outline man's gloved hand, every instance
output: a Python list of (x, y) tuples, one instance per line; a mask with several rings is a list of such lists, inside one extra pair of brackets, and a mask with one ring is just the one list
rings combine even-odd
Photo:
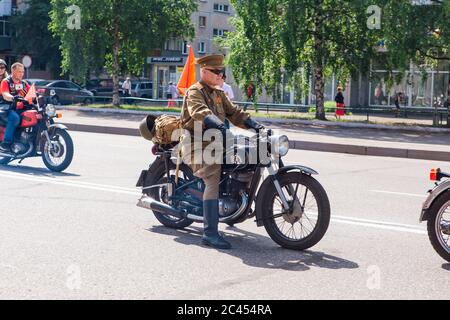
[(223, 142), (224, 148), (226, 148), (229, 146), (233, 146), (234, 144), (234, 136), (232, 132), (228, 129), (227, 128), (226, 124), (220, 120), (217, 116), (213, 115), (208, 115), (210, 116), (205, 117), (204, 122), (206, 129), (216, 129), (222, 132)]
[(246, 125), (248, 129), (253, 129), (257, 131), (259, 131), (265, 129), (265, 127), (261, 124), (255, 121), (251, 118), (249, 118), (245, 121), (245, 125)]
[(20, 101), (21, 97), (19, 95), (15, 95), (17, 96), (14, 96), (12, 101), (11, 102), (9, 110), (13, 110), (13, 111), (17, 110), (17, 103)]

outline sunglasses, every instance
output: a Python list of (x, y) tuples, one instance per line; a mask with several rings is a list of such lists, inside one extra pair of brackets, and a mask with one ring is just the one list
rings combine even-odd
[(215, 74), (216, 75), (223, 75), (225, 72), (225, 70), (223, 69), (205, 69)]
[(0, 66), (0, 69), (6, 69), (6, 67), (4, 66)]

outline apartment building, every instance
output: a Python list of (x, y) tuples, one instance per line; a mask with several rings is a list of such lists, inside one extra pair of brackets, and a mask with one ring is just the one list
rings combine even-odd
[(5, 59), (8, 63), (10, 59), (10, 54), (12, 49), (11, 36), (11, 29), (10, 25), (9, 20), (13, 12), (13, 0), (2, 0), (0, 3), (0, 58)]
[(192, 46), (194, 53), (197, 58), (206, 55), (222, 52), (214, 43), (214, 38), (223, 36), (228, 32), (233, 31), (229, 19), (235, 15), (235, 11), (231, 5), (229, 0), (198, 0), (198, 10), (192, 14), (191, 18), (195, 31), (195, 38), (189, 41), (177, 38), (171, 39), (167, 41), (163, 49), (153, 51), (147, 59), (147, 63), (144, 69), (144, 75), (154, 81), (154, 97), (159, 98), (165, 98), (167, 85), (171, 82), (177, 82), (181, 74), (189, 51), (188, 46)]
[(29, 78), (48, 78), (52, 75), (47, 69), (47, 65), (44, 58), (35, 56), (31, 53), (25, 52), (19, 52), (14, 49), (14, 43), (12, 43), (12, 33), (13, 31), (11, 27), (10, 20), (11, 16), (18, 12), (26, 11), (28, 6), (25, 0), (0, 0), (0, 58), (5, 60), (10, 65), (15, 62), (20, 61), (22, 57), (26, 54), (31, 56), (33, 60), (33, 64), (29, 70), (26, 70), (26, 76)]

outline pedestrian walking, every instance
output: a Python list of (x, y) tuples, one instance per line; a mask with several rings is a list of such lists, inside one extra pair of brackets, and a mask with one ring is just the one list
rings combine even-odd
[[(254, 102), (255, 92), (255, 87), (253, 83), (249, 83), (249, 84), (246, 89), (247, 101), (248, 102)], [(248, 105), (245, 105), (244, 107), (244, 111), (246, 111), (248, 107)]]
[(123, 84), (122, 83), (123, 94), (124, 92), (124, 97), (131, 97), (131, 92), (132, 86), (130, 77), (127, 77)]
[(343, 93), (343, 89), (342, 87), (338, 87), (338, 92), (335, 98), (336, 106), (336, 113), (335, 115), (337, 119), (340, 119), (342, 115), (343, 117), (345, 114), (345, 103)]
[(174, 100), (178, 99), (178, 90), (174, 83), (172, 82), (170, 82), (167, 90), (168, 108), (177, 106)]
[(394, 102), (396, 109), (396, 117), (399, 117), (400, 115), (401, 108), (400, 105), (402, 100), (403, 94), (402, 92), (399, 92), (395, 94)]
[(382, 105), (384, 100), (384, 93), (382, 88), (380, 84), (376, 89), (375, 92), (375, 100), (378, 105)]

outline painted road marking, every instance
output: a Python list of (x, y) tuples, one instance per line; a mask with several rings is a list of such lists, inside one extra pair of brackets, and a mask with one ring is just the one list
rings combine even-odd
[(370, 190), (370, 192), (386, 194), (395, 195), (406, 196), (413, 197), (417, 197), (426, 199), (427, 195), (425, 194), (414, 194), (410, 193), (394, 192), (389, 191), (375, 190)]
[[(107, 185), (78, 181), (66, 180), (58, 178), (41, 177), (25, 174), (6, 172), (0, 172), (0, 177), (12, 179), (51, 184), (68, 187), (116, 193), (138, 197), (142, 194), (138, 189)], [(426, 230), (421, 228), (418, 226), (396, 223), (385, 221), (371, 220), (345, 216), (332, 215), (331, 221), (335, 223), (339, 223), (343, 224), (374, 228), (378, 229), (427, 235)]]

